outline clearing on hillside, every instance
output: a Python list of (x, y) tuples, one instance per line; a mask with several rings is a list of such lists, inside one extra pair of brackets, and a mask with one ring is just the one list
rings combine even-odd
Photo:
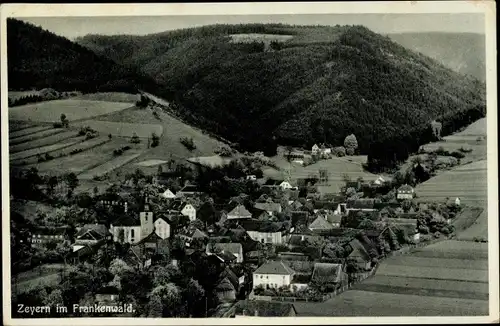
[(70, 123), (76, 120), (84, 119), (112, 112), (119, 111), (131, 106), (130, 103), (85, 100), (67, 99), (48, 101), (9, 108), (9, 119), (25, 121), (52, 122), (60, 121), (61, 114), (65, 114)]
[(150, 138), (153, 132), (160, 137), (163, 132), (163, 126), (159, 124), (128, 123), (124, 122), (117, 122), (94, 120), (86, 120), (84, 121), (80, 121), (73, 124), (74, 126), (83, 127), (87, 126), (93, 129), (103, 135), (111, 134), (113, 136), (124, 137), (131, 138), (135, 134), (140, 138)]
[(120, 92), (104, 92), (100, 93), (91, 93), (79, 95), (72, 99), (83, 100), (101, 101), (112, 102), (135, 103), (139, 98), (137, 94), (124, 93)]
[(417, 201), (426, 202), (444, 202), (448, 199), (452, 199), (459, 197), (463, 204), (481, 206), (487, 201), (487, 178), (486, 161), (481, 161), (460, 166), (449, 171), (444, 172), (416, 186)]

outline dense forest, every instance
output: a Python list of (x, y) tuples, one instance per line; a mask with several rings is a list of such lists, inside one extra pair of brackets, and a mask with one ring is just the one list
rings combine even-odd
[(63, 37), (58, 36), (41, 28), (19, 20), (9, 18), (7, 22), (8, 66), (8, 86), (10, 90), (21, 90), (51, 88), (61, 91), (72, 91), (76, 90), (84, 92), (107, 91), (119, 91), (136, 92), (138, 88), (154, 88), (155, 82), (149, 77), (144, 77), (132, 68), (126, 68), (103, 56), (96, 55), (94, 52)]
[[(171, 31), (143, 36), (110, 36), (90, 35), (77, 40), (78, 44), (23, 22), (9, 19), (9, 89), (45, 87), (75, 89), (82, 91), (140, 89), (160, 96), (171, 102), (171, 108), (186, 121), (241, 145), (240, 149), (253, 151), (264, 150), (268, 156), (275, 152), (277, 144), (309, 147), (315, 142), (326, 142), (338, 147), (348, 135), (354, 133), (357, 137), (360, 153), (369, 154), (372, 163), (389, 165), (405, 156), (386, 149), (397, 147), (397, 153), (409, 152), (427, 137), (430, 120), (442, 119), (443, 133), (485, 113), (485, 84), (471, 77), (462, 75), (419, 53), (413, 52), (396, 43), (361, 26), (294, 26), (278, 24), (217, 25)], [(406, 134), (413, 136), (411, 144), (399, 146)], [(236, 40), (232, 34), (249, 34), (246, 40)], [(448, 121), (453, 121), (452, 127), (447, 127)]]
[[(370, 153), (371, 144), (387, 141), (401, 135), (401, 131), (420, 130), (432, 120), (485, 106), (485, 85), (472, 77), (460, 75), (422, 54), (413, 52), (396, 43), (361, 26), (298, 26), (253, 24), (249, 25), (216, 25), (143, 36), (104, 36), (92, 35), (77, 40), (82, 44), (121, 63), (138, 68), (163, 86), (161, 95), (174, 102), (177, 108), (188, 120), (239, 144), (246, 149), (257, 150), (263, 144), (275, 144), (272, 140), (287, 145), (310, 146), (319, 140), (339, 146), (348, 134), (356, 133), (361, 153)], [(283, 34), (291, 36), (289, 40), (272, 42), (268, 48), (260, 38), (252, 42), (233, 42), (230, 34), (255, 33), (275, 34), (278, 41)]]

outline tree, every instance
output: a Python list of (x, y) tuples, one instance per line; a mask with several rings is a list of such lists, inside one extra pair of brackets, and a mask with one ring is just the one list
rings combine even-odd
[(68, 192), (68, 197), (69, 199), (72, 195), (76, 187), (78, 187), (79, 183), (79, 181), (75, 173), (71, 172), (65, 176), (66, 184), (67, 182)]
[(44, 299), (44, 304), (48, 306), (52, 307), (52, 309), (58, 305), (63, 305), (64, 303), (63, 295), (61, 290), (56, 288), (46, 297)]
[(69, 124), (69, 122), (66, 115), (63, 112), (60, 116), (61, 124), (67, 128)]
[(118, 258), (115, 258), (111, 263), (109, 267), (109, 271), (114, 275), (123, 276), (126, 272), (131, 270), (131, 268), (122, 260)]
[(156, 296), (160, 297), (164, 308), (164, 315), (167, 317), (174, 317), (178, 315), (181, 302), (181, 292), (179, 288), (173, 283), (167, 283), (167, 284), (154, 287), (151, 292), (150, 296)]
[(163, 317), (163, 307), (162, 298), (158, 295), (151, 295), (150, 298), (148, 305), (148, 317), (156, 318)]
[(152, 141), (151, 146), (153, 147), (157, 147), (159, 144), (159, 139), (160, 139), (158, 135), (156, 133), (152, 133), (151, 138)]
[(189, 279), (189, 280), (185, 291), (187, 299), (188, 307), (188, 312), (192, 315), (196, 315), (201, 316), (203, 315), (198, 312), (198, 314), (196, 310), (197, 303), (198, 303), (202, 300), (205, 295), (205, 291), (198, 281), (192, 278)]
[[(358, 147), (358, 143), (355, 135), (353, 134), (347, 135), (344, 141), (344, 146), (348, 155), (353, 155), (356, 150)], [(351, 154), (348, 153), (352, 152), (351, 153)]]
[(132, 137), (131, 138), (130, 142), (136, 144), (140, 143), (140, 139), (137, 134), (138, 133), (134, 132)]
[(57, 176), (51, 176), (48, 180), (47, 184), (48, 188), (47, 189), (49, 193), (49, 195), (52, 195), (59, 182)]
[(337, 156), (338, 157), (342, 157), (346, 155), (346, 148), (342, 146), (338, 146), (340, 147), (334, 147), (332, 150), (333, 155)]

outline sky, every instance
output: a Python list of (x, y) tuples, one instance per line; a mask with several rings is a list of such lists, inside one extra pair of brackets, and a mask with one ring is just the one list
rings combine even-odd
[(438, 32), (479, 33), (484, 34), (485, 30), (484, 14), (426, 14), (325, 14), (279, 15), (234, 15), (200, 16), (148, 16), (94, 17), (46, 17), (18, 18), (70, 39), (89, 34), (115, 35), (120, 34), (143, 35), (162, 32), (170, 30), (216, 24), (263, 23), (280, 23), (302, 25), (363, 25), (375, 32), (382, 34), (416, 32)]

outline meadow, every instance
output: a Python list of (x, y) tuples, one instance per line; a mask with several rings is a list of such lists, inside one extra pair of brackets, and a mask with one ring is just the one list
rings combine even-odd
[[(27, 125), (27, 128), (21, 128), (17, 130), (9, 130), (9, 139), (14, 139), (18, 138), (32, 134), (51, 129), (54, 127), (46, 125), (38, 126)], [(17, 124), (11, 124), (9, 121), (9, 127)]]
[(98, 93), (94, 93), (82, 94), (72, 98), (78, 100), (106, 101), (111, 102), (117, 102), (130, 103), (134, 104), (139, 98), (138, 94), (133, 94), (118, 92), (102, 92)]
[(49, 136), (30, 141), (13, 145), (9, 147), (9, 151), (11, 154), (14, 153), (24, 151), (29, 149), (36, 148), (53, 144), (57, 143), (76, 137), (77, 133), (73, 130), (63, 132), (59, 133)]
[(89, 118), (100, 115), (122, 110), (132, 105), (129, 103), (100, 101), (67, 99), (59, 100), (48, 101), (9, 108), (9, 119), (25, 121), (48, 122), (53, 122), (60, 121), (61, 114), (65, 114), (69, 122)]
[(153, 132), (160, 137), (163, 132), (163, 127), (158, 124), (128, 123), (122, 122), (117, 122), (94, 120), (85, 120), (71, 124), (74, 126), (81, 127), (85, 127), (87, 126), (100, 133), (101, 134), (106, 135), (111, 134), (112, 136), (123, 137), (131, 137), (135, 134), (140, 138), (150, 138)]
[(269, 42), (273, 41), (280, 42), (285, 42), (293, 38), (295, 36), (291, 35), (272, 34), (254, 33), (245, 33), (241, 34), (230, 34), (231, 42), (236, 43), (240, 43), (263, 42)]
[(51, 153), (63, 148), (69, 147), (78, 143), (84, 139), (73, 138), (66, 141), (58, 142), (58, 143), (46, 146), (34, 148), (19, 152), (10, 154), (9, 158), (11, 162), (15, 162), (24, 159), (48, 153)]
[(118, 157), (112, 159), (102, 164), (79, 175), (78, 176), (79, 179), (91, 179), (95, 177), (99, 177), (104, 175), (128, 163), (138, 157), (141, 153), (137, 153), (131, 152)]

